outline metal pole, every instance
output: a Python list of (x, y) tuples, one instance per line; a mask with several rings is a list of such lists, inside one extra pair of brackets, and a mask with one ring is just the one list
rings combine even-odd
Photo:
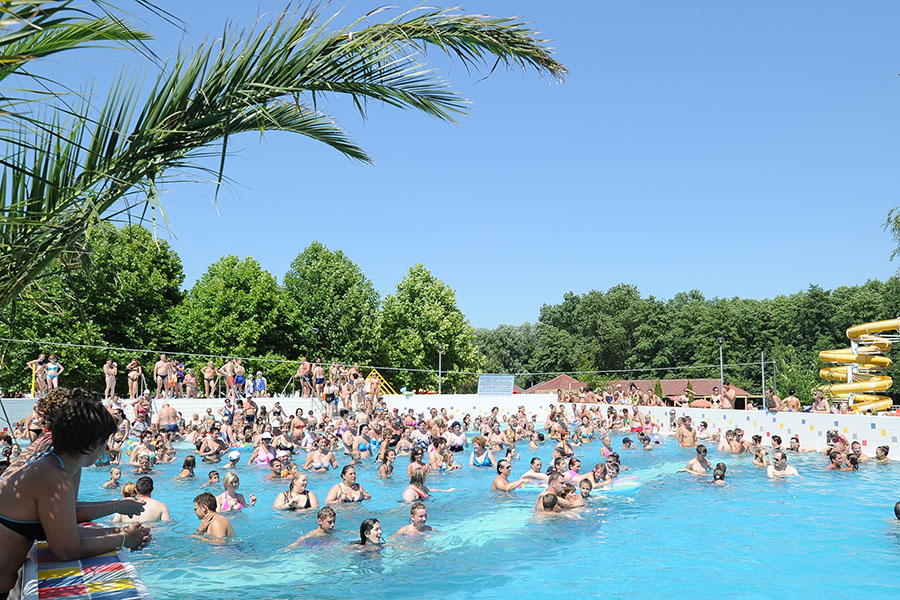
[(765, 355), (763, 350), (761, 353), (761, 381), (762, 385), (763, 405), (763, 410), (768, 411), (766, 404), (765, 390), (766, 386), (766, 378), (765, 359)]
[(442, 358), (443, 344), (438, 344), (439, 361), (438, 370), (438, 394), (440, 395), (442, 392)]
[(720, 348), (719, 356), (720, 360), (720, 395), (724, 397), (724, 379), (723, 356), (723, 348), (724, 338), (720, 337), (717, 340), (719, 344)]
[(774, 392), (777, 396), (778, 393), (777, 382), (777, 361), (773, 361), (773, 388)]

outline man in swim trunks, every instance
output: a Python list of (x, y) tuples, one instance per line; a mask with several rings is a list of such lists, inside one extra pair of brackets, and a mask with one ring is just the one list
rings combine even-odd
[(321, 399), (324, 398), (325, 376), (325, 371), (320, 362), (316, 362), (313, 366), (312, 371), (316, 396)]
[(707, 448), (703, 445), (698, 445), (696, 449), (697, 455), (687, 463), (685, 470), (689, 473), (697, 475), (705, 475), (710, 470), (711, 466), (709, 461), (707, 458)]
[(233, 528), (229, 520), (216, 512), (217, 506), (216, 498), (208, 492), (204, 492), (195, 497), (194, 502), (194, 509), (195, 515), (202, 521), (195, 535), (201, 535), (206, 534), (214, 538), (223, 539), (235, 533)]
[(312, 392), (311, 377), (310, 375), (311, 371), (311, 366), (305, 357), (301, 357), (301, 362), (295, 375), (295, 378), (299, 378), (302, 388), (302, 398), (309, 398)]
[(226, 398), (231, 398), (237, 400), (234, 398), (235, 378), (235, 373), (233, 359), (227, 359), (222, 367), (217, 371), (219, 375), (224, 377), (226, 381)]
[(218, 372), (213, 361), (209, 361), (206, 367), (201, 369), (204, 379), (204, 396), (207, 398), (211, 398), (215, 391), (215, 379)]
[(795, 467), (787, 465), (787, 457), (784, 451), (778, 450), (773, 453), (772, 460), (772, 464), (768, 465), (766, 473), (769, 478), (792, 476), (799, 476), (799, 474)]
[(154, 366), (154, 377), (157, 387), (157, 398), (168, 398), (168, 381), (170, 373), (169, 362), (168, 364), (166, 354), (161, 354), (159, 359)]
[(548, 476), (548, 484), (546, 489), (541, 492), (537, 499), (535, 510), (542, 511), (543, 497), (549, 494), (557, 495), (557, 504), (562, 508), (568, 508), (572, 506), (563, 496), (564, 486), (565, 480), (563, 475), (559, 471), (555, 471)]
[(681, 428), (676, 433), (676, 438), (679, 444), (683, 448), (689, 448), (697, 445), (697, 438), (696, 431), (691, 427), (692, 420), (690, 416), (685, 416)]
[(171, 432), (176, 433), (179, 431), (178, 422), (178, 411), (172, 407), (167, 403), (163, 403), (162, 407), (157, 416), (157, 422), (159, 429), (165, 432)]
[(737, 390), (729, 381), (724, 381), (724, 393), (722, 398), (721, 409), (734, 409)]
[(113, 523), (127, 523), (136, 522), (140, 523), (157, 522), (165, 522), (170, 521), (170, 515), (167, 506), (162, 502), (151, 497), (154, 487), (152, 478), (145, 476), (138, 478), (135, 484), (137, 493), (136, 499), (144, 505), (144, 511), (140, 514), (130, 517), (125, 515), (117, 514), (113, 519)]
[(244, 389), (246, 369), (242, 364), (242, 359), (236, 358), (234, 364), (234, 390), (235, 398), (242, 397), (243, 395)]
[(244, 401), (243, 408), (245, 422), (251, 426), (255, 425), (255, 421), (258, 410), (258, 406), (256, 402), (251, 397), (247, 397)]
[(633, 433), (642, 432), (644, 428), (644, 416), (639, 410), (638, 406), (636, 405), (632, 408), (633, 414), (631, 421), (631, 426), (630, 431)]
[(794, 412), (802, 412), (802, 405), (799, 399), (795, 395), (795, 390), (791, 389), (789, 392), (789, 396), (784, 399), (783, 402), (787, 410)]

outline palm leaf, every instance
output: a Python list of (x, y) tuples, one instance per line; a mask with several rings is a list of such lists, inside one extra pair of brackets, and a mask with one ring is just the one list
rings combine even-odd
[[(288, 131), (320, 141), (353, 160), (370, 163), (371, 159), (330, 116), (317, 109), (320, 98), (329, 94), (349, 95), (363, 114), (370, 100), (401, 108), (412, 108), (446, 121), (468, 110), (469, 104), (423, 61), (428, 47), (435, 46), (472, 69), (498, 65), (526, 67), (561, 79), (566, 71), (536, 34), (521, 22), (435, 9), (410, 11), (386, 22), (354, 31), (363, 21), (329, 32), (315, 9), (280, 14), (268, 24), (236, 32), (226, 29), (220, 41), (203, 44), (196, 51), (179, 53), (142, 96), (138, 80), (119, 79), (100, 106), (91, 106), (90, 93), (57, 105), (44, 114), (13, 119), (20, 127), (0, 128), (0, 139), (6, 144), (0, 193), (0, 307), (12, 300), (61, 252), (79, 245), (88, 230), (101, 219), (124, 214), (145, 221), (148, 206), (155, 227), (155, 210), (163, 210), (155, 190), (174, 173), (210, 173), (197, 160), (220, 147), (216, 182), (223, 181), (228, 138), (245, 132)], [(63, 49), (64, 39), (53, 42)]]

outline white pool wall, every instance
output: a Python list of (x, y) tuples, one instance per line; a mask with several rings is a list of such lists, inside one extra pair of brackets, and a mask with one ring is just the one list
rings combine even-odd
[[(765, 439), (776, 434), (781, 436), (786, 445), (792, 435), (798, 435), (803, 447), (825, 448), (825, 434), (830, 429), (836, 429), (852, 441), (859, 441), (870, 455), (874, 453), (874, 447), (887, 444), (892, 450), (892, 458), (900, 458), (900, 417), (872, 416), (850, 414), (842, 415), (710, 409), (680, 408), (675, 410), (679, 416), (690, 415), (696, 424), (705, 420), (713, 432), (739, 427), (745, 431), (745, 439), (758, 433)], [(556, 396), (551, 394), (519, 394), (504, 396), (479, 396), (475, 394), (390, 395), (383, 397), (389, 408), (404, 411), (412, 408), (416, 414), (445, 406), (453, 419), (461, 419), (467, 413), (473, 417), (489, 414), (492, 407), (498, 406), (501, 416), (515, 414), (520, 406), (524, 406), (528, 416), (537, 415), (539, 423), (543, 425), (551, 404), (556, 404)], [(295, 397), (272, 397), (256, 401), (270, 409), (278, 400), (286, 413), (293, 414), (298, 407), (305, 413), (311, 409), (318, 412), (322, 410), (323, 402)], [(222, 404), (222, 399), (174, 399), (167, 401), (189, 419), (195, 413), (204, 414), (209, 405), (216, 411)], [(33, 399), (3, 399), (7, 414), (13, 423), (28, 416), (33, 408)], [(657, 422), (668, 422), (669, 407), (641, 407), (642, 412), (651, 414)], [(163, 401), (156, 400), (157, 410)], [(131, 410), (129, 406), (126, 412), (131, 418)], [(608, 405), (600, 404), (604, 412)], [(6, 428), (6, 423), (2, 422), (0, 429)], [(615, 406), (620, 411), (624, 406)]]

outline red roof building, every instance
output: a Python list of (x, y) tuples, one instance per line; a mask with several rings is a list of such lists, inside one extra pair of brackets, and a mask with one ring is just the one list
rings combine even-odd
[(548, 381), (537, 384), (525, 390), (525, 393), (555, 393), (559, 390), (579, 390), (585, 387), (590, 387), (587, 383), (579, 381), (568, 375), (562, 374), (553, 378)]

